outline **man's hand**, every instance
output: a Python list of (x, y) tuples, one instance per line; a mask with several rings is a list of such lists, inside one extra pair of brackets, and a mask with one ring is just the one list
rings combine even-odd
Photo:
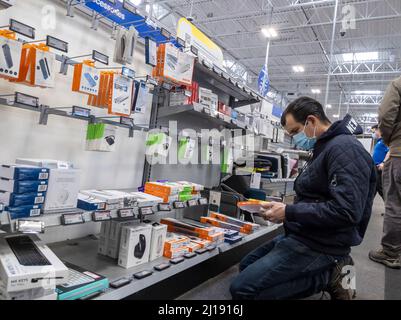
[(276, 202), (270, 202), (270, 203), (262, 205), (263, 210), (261, 208), (260, 214), (264, 219), (274, 223), (282, 223), (285, 219), (285, 210), (286, 206), (284, 203)]
[(377, 165), (378, 170), (382, 171), (384, 167), (384, 163), (380, 163), (382, 164)]

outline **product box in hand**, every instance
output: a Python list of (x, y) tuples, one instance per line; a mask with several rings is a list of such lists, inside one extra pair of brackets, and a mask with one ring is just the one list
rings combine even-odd
[(13, 33), (7, 30), (3, 36), (0, 30), (0, 46), (2, 50), (0, 57), (0, 77), (8, 79), (17, 79), (19, 76), (21, 60), (23, 43), (18, 41), (17, 42), (15, 33)]
[(139, 225), (135, 226), (126, 226), (122, 228), (120, 250), (119, 254), (118, 265), (125, 268), (129, 268), (134, 267), (140, 265), (149, 261), (150, 249), (151, 236), (152, 232), (152, 227), (149, 225)]
[(260, 225), (253, 223), (240, 220), (220, 213), (212, 212), (210, 213), (210, 217), (214, 218), (221, 221), (240, 226), (250, 231), (254, 231), (260, 228)]
[(0, 190), (7, 192), (18, 194), (31, 193), (45, 193), (48, 189), (48, 181), (44, 180), (13, 180), (5, 178), (0, 178)]
[(152, 225), (152, 234), (150, 250), (150, 261), (156, 260), (157, 259), (163, 256), (164, 248), (164, 244), (166, 240), (167, 232), (167, 226), (163, 224), (157, 224), (157, 223)]
[(27, 206), (11, 207), (6, 207), (5, 210), (9, 213), (10, 217), (12, 220), (24, 218), (40, 216), (43, 206), (41, 205), (25, 205)]
[(45, 200), (45, 193), (35, 193), (17, 194), (8, 192), (0, 191), (0, 203), (4, 204), (6, 206), (10, 207), (14, 207), (30, 205), (36, 205), (43, 204)]
[(0, 177), (6, 178), (12, 180), (49, 180), (49, 169), (45, 168), (39, 168), (34, 166), (22, 165), (0, 165)]

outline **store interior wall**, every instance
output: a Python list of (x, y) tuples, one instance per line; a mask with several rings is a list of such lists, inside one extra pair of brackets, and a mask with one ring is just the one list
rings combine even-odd
[[(86, 122), (62, 117), (49, 116), (48, 126), (38, 125), (39, 113), (4, 106), (0, 106), (0, 136), (1, 164), (13, 163), (17, 157), (55, 159), (69, 161), (82, 170), (81, 189), (96, 188), (135, 188), (141, 185), (144, 163), (144, 144), (146, 133), (136, 132), (133, 139), (128, 137), (128, 130), (119, 127), (116, 139), (116, 150), (110, 153), (94, 152), (85, 151)], [(0, 26), (8, 25), (10, 17), (36, 28), (36, 40), (45, 39), (48, 34), (56, 37), (69, 43), (69, 49), (68, 56), (77, 56), (91, 53), (93, 49), (97, 50), (110, 56), (110, 66), (114, 66), (112, 60), (115, 41), (111, 39), (111, 30), (104, 28), (100, 25), (97, 31), (90, 29), (90, 19), (82, 16), (77, 12), (74, 18), (67, 17), (65, 5), (61, 1), (43, 0), (26, 0), (17, 2), (14, 6), (6, 10), (0, 11)], [(55, 88), (46, 89), (29, 87), (25, 85), (13, 84), (0, 78), (0, 94), (3, 95), (17, 91), (40, 97), (40, 103), (54, 107), (86, 106), (87, 95), (71, 92), (73, 68), (69, 67), (68, 76), (57, 74)], [(140, 77), (151, 73), (151, 68), (144, 64), (144, 46), (138, 43), (132, 67)], [(44, 17), (47, 9), (52, 7), (56, 9), (56, 20), (55, 29), (49, 29), (43, 28), (47, 21)], [(104, 114), (105, 110), (91, 108), (93, 113)], [(51, 52), (61, 53), (51, 48)], [(57, 70), (61, 63), (56, 62)], [(104, 66), (96, 62), (99, 68)]]

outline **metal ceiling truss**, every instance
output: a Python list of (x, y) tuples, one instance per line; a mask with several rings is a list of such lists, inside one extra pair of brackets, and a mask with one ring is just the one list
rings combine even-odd
[(350, 104), (353, 105), (373, 105), (377, 106), (378, 105), (382, 102), (383, 98), (383, 95), (351, 95), (349, 101)]

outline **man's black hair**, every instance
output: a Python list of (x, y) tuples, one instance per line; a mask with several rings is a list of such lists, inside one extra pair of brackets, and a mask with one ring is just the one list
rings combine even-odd
[(291, 114), (297, 122), (304, 124), (306, 121), (308, 116), (312, 115), (315, 116), (323, 122), (330, 123), (330, 121), (326, 115), (322, 106), (318, 101), (312, 98), (308, 97), (300, 97), (289, 104), (286, 109), (282, 115), (281, 120), (281, 125), (284, 127), (286, 124), (286, 115)]
[(373, 126), (372, 127), (371, 129), (377, 130), (378, 128), (378, 124), (377, 124)]

